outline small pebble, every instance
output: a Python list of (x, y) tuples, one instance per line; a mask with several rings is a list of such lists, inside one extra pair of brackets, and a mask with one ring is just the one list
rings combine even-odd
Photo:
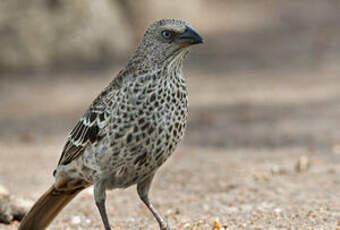
[(283, 167), (275, 164), (275, 165), (272, 166), (270, 170), (272, 174), (273, 175), (278, 175), (287, 174), (287, 169), (286, 169)]
[(3, 196), (4, 197), (8, 197), (9, 196), (9, 192), (4, 186), (0, 185), (0, 197)]
[(77, 225), (80, 224), (81, 220), (80, 216), (74, 216), (71, 221), (71, 222), (73, 225)]
[(309, 157), (308, 157), (304, 155), (305, 156), (301, 156), (298, 160), (295, 165), (295, 171), (299, 173), (307, 171), (310, 167), (310, 161)]
[(213, 230), (223, 230), (221, 229), (222, 227), (218, 219), (217, 219), (214, 221)]
[(277, 214), (282, 212), (283, 211), (279, 208), (274, 209), (274, 212), (277, 213)]

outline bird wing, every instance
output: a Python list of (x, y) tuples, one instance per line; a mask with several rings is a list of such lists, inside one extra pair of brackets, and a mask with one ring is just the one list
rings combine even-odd
[(114, 92), (120, 89), (122, 85), (123, 78), (125, 75), (124, 71), (121, 71), (114, 79), (94, 101), (90, 107), (84, 115), (79, 121), (73, 129), (69, 135), (66, 143), (62, 152), (58, 165), (65, 165), (69, 163), (81, 155), (89, 144), (94, 144), (103, 138), (105, 135), (104, 129), (109, 122), (109, 111), (107, 111), (107, 104), (109, 104), (116, 99), (113, 98)]
[(62, 152), (58, 165), (65, 165), (69, 163), (81, 155), (89, 144), (94, 144), (105, 136), (104, 128), (105, 128), (109, 121), (109, 111), (107, 111), (107, 105), (114, 100), (113, 96), (115, 91), (119, 90), (121, 88), (124, 75), (122, 70), (114, 79), (94, 101), (90, 107), (84, 115), (73, 129), (69, 135), (66, 143)]
[(83, 152), (88, 144), (93, 144), (98, 141), (104, 137), (103, 128), (107, 125), (108, 116), (104, 106), (99, 102), (91, 105), (89, 109), (79, 121), (70, 133), (61, 155), (58, 165), (65, 165), (69, 163), (73, 160), (80, 156)]

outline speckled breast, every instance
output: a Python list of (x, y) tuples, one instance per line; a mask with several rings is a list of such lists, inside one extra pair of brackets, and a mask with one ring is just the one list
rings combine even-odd
[[(188, 111), (187, 104), (187, 92), (184, 79), (177, 76), (170, 79), (157, 78), (152, 75), (150, 77), (142, 78), (132, 82), (126, 89), (127, 93), (116, 104), (112, 112), (112, 119), (109, 125), (108, 129), (111, 133), (93, 151), (96, 157), (95, 161), (100, 167), (100, 173), (105, 175), (107, 174), (111, 181), (109, 187), (127, 187), (142, 180), (153, 171), (155, 171), (167, 160), (183, 137), (186, 125)], [(103, 148), (99, 152), (98, 148)]]

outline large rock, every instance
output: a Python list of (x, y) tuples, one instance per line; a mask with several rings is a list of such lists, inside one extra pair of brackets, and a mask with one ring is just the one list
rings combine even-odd
[(10, 195), (10, 194), (6, 188), (1, 185), (0, 186), (0, 223), (10, 224), (12, 221), (16, 220), (20, 221), (28, 211), (29, 211), (33, 204), (33, 202), (31, 201), (16, 197)]
[(38, 69), (51, 69), (61, 66), (75, 66), (78, 64), (97, 64), (125, 54), (124, 52), (131, 48), (134, 34), (130, 27), (131, 25), (127, 23), (120, 4), (112, 0), (36, 0), (27, 1), (15, 0), (2, 0), (0, 4), (0, 72), (15, 71), (14, 72)]
[(13, 218), (10, 207), (10, 197), (9, 193), (7, 189), (1, 185), (0, 186), (0, 223), (4, 223), (9, 224), (10, 222)]

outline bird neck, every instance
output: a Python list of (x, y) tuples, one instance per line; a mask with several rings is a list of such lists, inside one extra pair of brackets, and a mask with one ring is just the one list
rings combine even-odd
[[(150, 50), (149, 47), (146, 47), (142, 45), (138, 46), (134, 54), (129, 60), (127, 66), (128, 67), (132, 68), (132, 66), (137, 69), (144, 69), (151, 70), (156, 68), (160, 69), (169, 68), (182, 68), (182, 64), (185, 57), (188, 52), (188, 49), (179, 48), (169, 53), (169, 56), (164, 55), (164, 53), (156, 50), (158, 49), (152, 50)], [(146, 52), (149, 50), (151, 52)]]

